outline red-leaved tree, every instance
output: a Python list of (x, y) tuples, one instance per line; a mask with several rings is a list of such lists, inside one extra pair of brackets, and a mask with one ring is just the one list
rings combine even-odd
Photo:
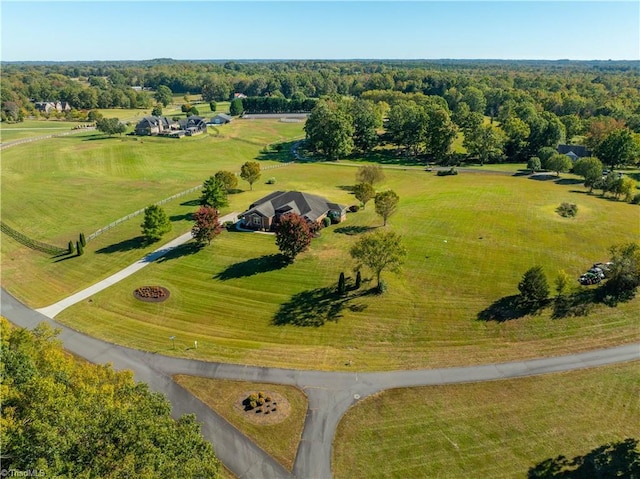
[(195, 223), (191, 231), (192, 236), (198, 245), (202, 247), (205, 243), (210, 244), (212, 239), (220, 233), (222, 229), (218, 219), (218, 213), (216, 209), (208, 206), (201, 206), (193, 215)]
[(295, 213), (291, 213), (286, 215), (281, 216), (275, 227), (276, 239), (276, 244), (283, 255), (292, 263), (296, 256), (300, 253), (308, 249), (312, 238), (312, 231), (306, 219)]

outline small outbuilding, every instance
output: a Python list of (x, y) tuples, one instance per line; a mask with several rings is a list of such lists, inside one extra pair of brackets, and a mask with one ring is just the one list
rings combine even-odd
[(217, 125), (230, 123), (232, 121), (232, 117), (229, 115), (222, 113), (221, 113), (210, 119), (212, 120), (207, 123)]

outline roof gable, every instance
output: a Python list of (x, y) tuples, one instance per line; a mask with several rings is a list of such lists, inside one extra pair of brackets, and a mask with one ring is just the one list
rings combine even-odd
[(347, 208), (345, 206), (330, 202), (321, 196), (295, 191), (277, 191), (268, 195), (253, 203), (244, 215), (256, 214), (266, 217), (271, 217), (277, 214), (284, 214), (294, 212), (312, 221), (315, 221), (332, 210), (343, 212)]

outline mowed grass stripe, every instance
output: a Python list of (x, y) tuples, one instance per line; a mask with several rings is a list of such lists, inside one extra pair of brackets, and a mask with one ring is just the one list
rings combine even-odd
[(561, 454), (571, 457), (583, 454), (604, 443), (636, 436), (640, 433), (638, 387), (640, 371), (636, 363), (522, 379), (475, 384), (393, 390), (366, 399), (350, 410), (340, 423), (334, 445), (334, 477), (441, 477), (523, 477), (529, 468), (546, 459)]

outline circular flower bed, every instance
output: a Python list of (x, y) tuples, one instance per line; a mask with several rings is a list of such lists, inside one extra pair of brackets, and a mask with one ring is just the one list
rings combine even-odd
[(169, 290), (161, 286), (143, 286), (136, 289), (133, 293), (135, 297), (139, 300), (146, 302), (162, 302), (166, 300), (170, 296)]

